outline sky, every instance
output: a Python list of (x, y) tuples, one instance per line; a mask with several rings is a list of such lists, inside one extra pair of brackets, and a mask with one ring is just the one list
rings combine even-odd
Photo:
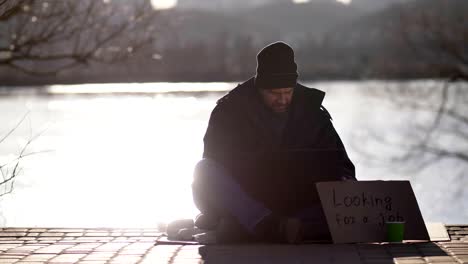
[(151, 0), (152, 4), (153, 5), (155, 9), (166, 9), (171, 8), (175, 6), (177, 2), (177, 0)]
[[(177, 0), (151, 0), (152, 3), (155, 9), (166, 9), (174, 7), (177, 3)], [(310, 1), (308, 0), (294, 0), (294, 2), (298, 3), (302, 3)], [(351, 2), (351, 0), (338, 0), (336, 1), (341, 2), (347, 4)]]

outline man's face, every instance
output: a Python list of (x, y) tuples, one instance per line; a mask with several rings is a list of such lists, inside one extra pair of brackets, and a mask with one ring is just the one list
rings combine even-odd
[(276, 113), (282, 113), (287, 111), (290, 105), (292, 98), (294, 89), (291, 87), (286, 88), (264, 89), (260, 89), (260, 93), (264, 103), (270, 110)]

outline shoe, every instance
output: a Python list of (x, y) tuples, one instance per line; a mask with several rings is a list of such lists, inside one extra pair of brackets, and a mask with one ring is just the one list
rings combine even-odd
[(217, 234), (218, 233), (214, 230), (213, 230), (194, 235), (193, 237), (195, 241), (201, 244), (207, 245), (211, 244), (215, 244), (218, 243)]
[(201, 229), (211, 230), (215, 230), (217, 227), (220, 221), (220, 217), (214, 214), (206, 213), (200, 213), (196, 218), (194, 224), (197, 227)]
[(188, 229), (193, 229), (194, 227), (194, 223), (193, 219), (181, 219), (170, 222), (167, 226), (166, 231), (166, 233), (168, 238), (176, 240), (177, 238), (178, 233), (181, 229), (190, 228)]
[(222, 244), (241, 244), (253, 242), (255, 241), (253, 236), (246, 229), (240, 225), (236, 219), (232, 217), (226, 216), (227, 217), (222, 217), (216, 229), (217, 243)]
[(256, 226), (254, 230), (254, 233), (256, 237), (265, 242), (283, 243), (294, 244), (298, 244), (303, 241), (304, 233), (304, 228), (300, 219), (294, 218), (280, 217), (273, 214), (270, 214), (260, 221)]

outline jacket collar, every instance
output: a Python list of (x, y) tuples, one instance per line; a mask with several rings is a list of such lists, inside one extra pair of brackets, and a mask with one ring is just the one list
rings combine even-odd
[[(288, 116), (288, 120), (283, 135), (283, 143), (287, 144), (288, 138), (294, 137), (294, 134), (301, 130), (304, 122), (312, 122), (314, 121), (310, 118), (320, 111), (321, 106), (325, 96), (325, 92), (319, 90), (314, 88), (310, 88), (298, 83), (295, 88)], [(267, 142), (271, 141), (271, 131), (260, 122), (257, 115), (263, 106), (261, 100), (260, 96), (254, 85), (254, 77), (253, 77), (239, 85), (225, 96), (222, 100), (231, 101), (232, 110), (238, 113), (243, 118), (262, 135), (261, 139)]]

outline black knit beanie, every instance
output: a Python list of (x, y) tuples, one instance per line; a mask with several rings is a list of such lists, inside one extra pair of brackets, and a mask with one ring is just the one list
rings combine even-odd
[(297, 70), (297, 65), (294, 60), (294, 51), (290, 46), (283, 42), (275, 42), (263, 48), (257, 55), (257, 72), (255, 78), (255, 87), (263, 89), (271, 89), (280, 88), (295, 87), (298, 75)]

